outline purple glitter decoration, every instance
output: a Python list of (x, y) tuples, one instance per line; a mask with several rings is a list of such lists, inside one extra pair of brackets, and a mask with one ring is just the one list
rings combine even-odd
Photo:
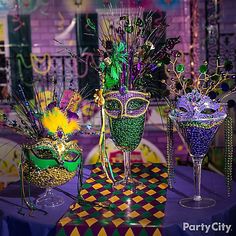
[(184, 120), (189, 119), (198, 120), (196, 119), (215, 118), (220, 117), (225, 115), (226, 113), (226, 107), (224, 107), (219, 103), (214, 101), (207, 96), (200, 94), (197, 90), (193, 90), (192, 92), (182, 96), (179, 98), (176, 104), (176, 109), (172, 111), (171, 115), (175, 116), (180, 117)]
[(130, 90), (127, 90), (127, 93), (123, 94), (120, 94), (122, 93), (116, 91), (107, 93), (108, 94), (104, 94), (104, 98), (105, 98), (107, 104), (111, 101), (119, 101), (121, 105), (122, 103), (123, 109), (124, 110), (118, 109), (108, 109), (105, 104), (105, 112), (109, 115), (116, 117), (118, 117), (122, 114), (127, 114), (131, 116), (138, 116), (143, 113), (146, 109), (148, 105), (148, 101), (147, 100), (146, 106), (143, 106), (138, 109), (133, 110), (131, 111), (127, 109), (128, 110), (125, 110), (130, 100), (135, 99), (135, 100), (142, 99), (142, 102), (144, 99), (148, 99), (148, 94)]

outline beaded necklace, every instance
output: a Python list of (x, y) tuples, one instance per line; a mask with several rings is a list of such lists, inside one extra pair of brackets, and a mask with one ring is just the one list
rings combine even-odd
[[(47, 53), (44, 54), (42, 59), (38, 58), (35, 54), (31, 53), (30, 55), (31, 63), (33, 69), (36, 73), (44, 76), (49, 73), (50, 69), (51, 69), (52, 61), (50, 55)], [(39, 69), (36, 65), (36, 63), (43, 64), (45, 61), (49, 63), (45, 63), (46, 65), (46, 69), (44, 70), (39, 70)]]

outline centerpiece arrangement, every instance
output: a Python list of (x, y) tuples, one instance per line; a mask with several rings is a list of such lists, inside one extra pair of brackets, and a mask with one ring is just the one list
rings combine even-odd
[[(222, 123), (225, 121), (225, 146), (226, 166), (225, 170), (228, 190), (229, 194), (231, 189), (232, 175), (233, 146), (232, 141), (232, 119), (227, 114), (227, 104), (221, 102), (229, 93), (234, 92), (234, 82), (232, 79), (235, 75), (228, 73), (232, 68), (232, 64), (230, 61), (226, 61), (223, 65), (220, 65), (218, 60), (215, 72), (211, 74), (208, 73), (207, 62), (200, 66), (198, 78), (190, 79), (186, 78), (184, 75), (185, 68), (183, 64), (178, 63), (180, 54), (177, 54), (175, 58), (171, 62), (167, 71), (169, 79), (162, 81), (170, 92), (170, 96), (173, 100), (168, 102), (171, 108), (169, 116), (174, 123), (188, 150), (193, 162), (194, 175), (195, 193), (194, 197), (181, 199), (179, 204), (185, 207), (198, 209), (210, 207), (215, 205), (215, 200), (210, 198), (205, 198), (201, 196), (200, 188), (201, 182), (201, 167), (203, 158), (205, 157), (217, 131)], [(174, 165), (169, 163), (169, 167)], [(223, 92), (229, 92), (226, 94)]]
[(82, 155), (82, 151), (78, 144), (77, 140), (72, 138), (72, 135), (79, 131), (80, 127), (77, 112), (82, 98), (78, 92), (71, 90), (65, 90), (60, 94), (47, 92), (34, 92), (34, 99), (31, 100), (27, 99), (22, 85), (19, 83), (19, 90), (13, 97), (15, 101), (13, 108), (15, 110), (17, 119), (15, 120), (9, 120), (5, 114), (3, 114), (4, 124), (18, 133), (23, 137), (24, 141), (22, 145), (22, 158), (20, 167), (21, 187), (22, 196), (27, 206), (34, 209), (35, 205), (31, 201), (26, 199), (24, 188), (25, 179), (29, 184), (33, 184), (41, 188), (46, 188), (46, 193), (41, 197), (36, 200), (36, 206), (45, 207), (54, 207), (63, 204), (63, 198), (52, 193), (52, 188), (63, 184), (74, 178), (79, 168), (78, 181), (78, 186), (81, 187)]
[[(124, 178), (119, 181), (115, 181), (115, 185), (122, 184), (125, 189), (135, 190), (136, 186), (143, 184), (132, 177), (130, 164), (131, 158), (131, 151), (137, 148), (141, 140), (144, 129), (146, 112), (150, 103), (151, 98), (164, 96), (163, 91), (167, 91), (165, 84), (161, 83), (161, 79), (158, 75), (163, 68), (160, 62), (163, 61), (167, 64), (171, 61), (169, 59), (173, 52), (174, 46), (179, 42), (179, 38), (164, 38), (167, 25), (166, 25), (164, 17), (154, 25), (154, 17), (156, 13), (150, 12), (145, 16), (142, 8), (133, 12), (121, 12), (117, 15), (109, 12), (109, 14), (105, 16), (103, 24), (98, 25), (101, 32), (99, 39), (101, 43), (101, 47), (99, 50), (100, 58), (99, 73), (101, 81), (101, 85), (100, 89), (96, 91), (95, 100), (101, 107), (102, 113), (102, 126), (100, 142), (101, 152), (101, 156), (106, 156), (105, 149), (105, 113), (108, 117), (111, 137), (118, 149), (122, 150), (124, 154)], [(96, 31), (96, 29), (89, 19), (87, 24)]]

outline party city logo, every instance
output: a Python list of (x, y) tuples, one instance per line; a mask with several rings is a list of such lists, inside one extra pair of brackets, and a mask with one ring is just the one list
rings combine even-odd
[(227, 234), (232, 230), (232, 225), (228, 225), (223, 223), (218, 222), (214, 222), (211, 224), (203, 224), (205, 223), (197, 224), (190, 224), (187, 222), (183, 222), (183, 231), (199, 232), (203, 232), (207, 234), (207, 233), (211, 231), (224, 232)]

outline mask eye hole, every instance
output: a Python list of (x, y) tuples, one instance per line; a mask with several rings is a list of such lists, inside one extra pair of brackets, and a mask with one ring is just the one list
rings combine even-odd
[(128, 103), (127, 108), (129, 111), (138, 110), (143, 107), (143, 106), (147, 104), (147, 102), (141, 99), (134, 99), (136, 100), (132, 100)]
[(109, 110), (110, 111), (119, 111), (121, 108), (121, 106), (119, 102), (115, 100), (109, 100), (107, 101), (106, 101), (105, 105), (105, 109)]
[(216, 112), (215, 110), (210, 108), (207, 108), (202, 111), (200, 112), (203, 114), (212, 114)]
[(183, 107), (179, 107), (179, 110), (182, 112), (189, 112)]
[(64, 158), (64, 160), (69, 161), (74, 161), (78, 159), (80, 156), (81, 158), (81, 154), (82, 153), (78, 152), (72, 150), (68, 150), (65, 155)]
[(47, 147), (36, 147), (32, 149), (32, 151), (36, 157), (37, 156), (38, 158), (45, 159), (53, 159), (55, 156), (55, 152)]

